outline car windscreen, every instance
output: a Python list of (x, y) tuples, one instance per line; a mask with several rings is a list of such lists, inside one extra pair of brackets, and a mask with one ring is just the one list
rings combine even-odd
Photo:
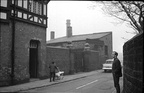
[(106, 64), (112, 64), (112, 61), (106, 61)]

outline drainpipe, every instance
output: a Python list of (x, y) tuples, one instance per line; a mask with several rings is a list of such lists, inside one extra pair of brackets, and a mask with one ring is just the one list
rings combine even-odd
[(12, 22), (12, 44), (11, 57), (11, 85), (14, 85), (14, 71), (15, 57), (15, 51), (14, 46), (15, 48), (14, 44), (15, 46), (15, 0), (14, 1), (13, 11)]

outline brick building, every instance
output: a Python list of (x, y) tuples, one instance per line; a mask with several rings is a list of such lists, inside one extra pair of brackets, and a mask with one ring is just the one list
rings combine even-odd
[(51, 40), (47, 41), (47, 46), (63, 47), (68, 47), (70, 42), (71, 44), (73, 49), (80, 49), (84, 50), (85, 44), (89, 44), (90, 48), (90, 50), (93, 50), (98, 51), (100, 56), (105, 59), (110, 58), (111, 58), (111, 54), (113, 49), (112, 48), (112, 32), (107, 32), (95, 33), (91, 34), (77, 35), (72, 35), (72, 26), (71, 28), (70, 23), (71, 25), (70, 20), (66, 20), (66, 35), (65, 37), (57, 38), (55, 40), (54, 35), (54, 31), (51, 32)]
[(0, 22), (1, 20), (0, 27), (0, 86), (3, 86), (16, 84), (24, 82), (28, 82), (31, 78), (45, 78), (46, 76), (45, 68), (46, 56), (46, 38), (47, 18), (47, 4), (49, 0), (0, 0), (0, 10), (1, 8), (0, 15)]

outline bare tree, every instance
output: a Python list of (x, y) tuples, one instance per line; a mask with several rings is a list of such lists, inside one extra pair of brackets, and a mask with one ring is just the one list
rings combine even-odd
[(135, 30), (136, 34), (143, 32), (143, 26), (144, 10), (144, 2), (142, 1), (96, 1), (96, 3), (103, 4), (103, 11), (110, 15), (110, 16), (117, 17), (115, 18), (122, 20), (120, 21), (126, 22)]

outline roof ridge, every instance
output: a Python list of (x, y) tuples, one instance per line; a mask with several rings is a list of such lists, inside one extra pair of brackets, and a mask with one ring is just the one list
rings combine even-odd
[[(102, 35), (107, 35), (113, 32), (111, 31), (107, 32), (101, 32), (95, 33), (83, 34), (77, 35), (73, 35), (70, 37), (65, 36), (53, 39), (46, 41), (49, 42), (60, 42), (71, 41), (69, 40), (73, 41), (78, 40), (82, 40), (86, 38), (86, 37), (89, 38), (100, 38), (104, 36)], [(98, 35), (95, 37), (93, 36)]]
[(92, 34), (97, 34), (108, 33), (112, 33), (112, 31), (108, 31), (110, 32), (104, 32), (94, 33)]
[(83, 34), (76, 35), (72, 35), (72, 37), (75, 36), (79, 36), (88, 35), (99, 34), (108, 33), (112, 33), (112, 31), (108, 31), (110, 32), (101, 32), (95, 33)]
[(62, 38), (67, 37), (65, 36), (61, 37), (60, 37), (48, 40), (49, 41), (50, 41)]

